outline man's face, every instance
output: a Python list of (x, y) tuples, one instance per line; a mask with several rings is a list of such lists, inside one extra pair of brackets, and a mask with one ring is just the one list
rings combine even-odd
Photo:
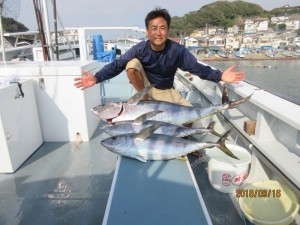
[(164, 18), (160, 17), (150, 20), (148, 26), (147, 31), (147, 35), (149, 39), (151, 46), (152, 49), (156, 51), (159, 51), (164, 49), (168, 34), (168, 27), (167, 22)]

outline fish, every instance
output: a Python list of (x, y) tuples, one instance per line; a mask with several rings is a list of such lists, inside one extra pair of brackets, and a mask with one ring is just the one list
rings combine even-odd
[(208, 107), (192, 106), (185, 106), (163, 101), (149, 100), (141, 100), (141, 98), (152, 88), (151, 84), (144, 89), (140, 92), (136, 93), (128, 102), (112, 102), (107, 104), (101, 105), (96, 106), (92, 108), (92, 112), (98, 116), (99, 116), (101, 120), (111, 123), (119, 121), (124, 121), (133, 120), (138, 117), (144, 114), (154, 111), (162, 111), (162, 112), (154, 116), (149, 120), (161, 121), (175, 124), (180, 125), (188, 124), (194, 122), (199, 119), (209, 117), (223, 110), (227, 109), (231, 109), (237, 107), (247, 101), (251, 98), (252, 94), (245, 98), (238, 100), (234, 101), (230, 101), (228, 97), (226, 85), (223, 90), (224, 99), (228, 101), (220, 105), (213, 105)]
[(138, 133), (146, 128), (158, 124), (159, 128), (153, 132), (157, 134), (162, 134), (179, 137), (185, 137), (196, 134), (201, 135), (210, 133), (219, 137), (222, 136), (214, 130), (214, 125), (215, 127), (216, 122), (211, 122), (207, 128), (195, 128), (183, 126), (165, 122), (152, 120), (147, 120), (155, 115), (163, 111), (153, 111), (148, 113), (147, 113), (140, 116), (134, 120), (124, 121), (120, 121), (112, 123), (108, 123), (104, 124), (101, 128), (104, 132), (111, 136), (129, 133)]
[(235, 159), (240, 159), (232, 153), (225, 145), (225, 141), (231, 131), (231, 129), (226, 132), (217, 142), (198, 142), (172, 136), (162, 134), (158, 134), (152, 133), (160, 126), (153, 125), (137, 133), (133, 133), (117, 135), (104, 139), (100, 142), (102, 146), (114, 153), (120, 155), (138, 160), (142, 162), (146, 162), (149, 160), (167, 160), (176, 159), (188, 154), (189, 153), (201, 150), (208, 148), (217, 147), (227, 155)]

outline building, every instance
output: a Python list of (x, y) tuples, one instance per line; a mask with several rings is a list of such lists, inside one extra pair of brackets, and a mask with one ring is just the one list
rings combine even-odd
[(213, 47), (217, 47), (224, 48), (225, 44), (225, 40), (224, 38), (219, 36), (216, 36), (209, 39), (209, 41), (208, 46)]
[(186, 48), (191, 47), (195, 47), (199, 46), (199, 43), (197, 39), (193, 37), (190, 37), (186, 39), (185, 42), (185, 47), (188, 47)]
[(231, 36), (227, 36), (225, 40), (225, 49), (239, 49), (240, 47), (240, 41), (238, 37), (234, 37), (233, 35), (229, 35)]

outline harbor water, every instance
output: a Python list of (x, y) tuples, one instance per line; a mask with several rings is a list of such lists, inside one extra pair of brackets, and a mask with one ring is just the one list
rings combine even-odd
[(232, 65), (236, 65), (236, 71), (245, 71), (246, 81), (257, 86), (262, 89), (269, 91), (279, 96), (287, 99), (295, 103), (300, 105), (300, 60), (253, 60), (227, 61), (213, 61), (205, 62), (210, 65), (220, 69), (224, 70)]

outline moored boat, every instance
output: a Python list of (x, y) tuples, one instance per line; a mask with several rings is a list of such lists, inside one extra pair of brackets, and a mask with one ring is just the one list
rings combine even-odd
[(224, 58), (228, 58), (227, 52), (226, 54), (224, 51), (218, 51), (217, 54), (219, 57)]
[(245, 58), (245, 54), (241, 51), (237, 51), (233, 54), (237, 57), (240, 58)]

